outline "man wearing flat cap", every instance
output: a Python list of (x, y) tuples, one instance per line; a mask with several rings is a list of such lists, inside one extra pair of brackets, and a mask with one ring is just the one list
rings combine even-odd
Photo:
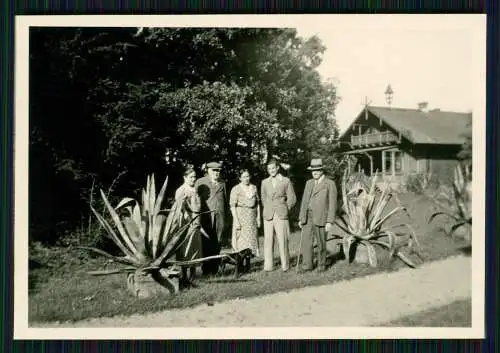
[[(227, 196), (226, 185), (224, 181), (220, 179), (220, 174), (222, 166), (221, 162), (211, 162), (206, 164), (207, 175), (197, 180), (195, 186), (200, 197), (202, 205), (202, 211), (214, 211), (201, 216), (201, 224), (208, 234), (209, 238), (203, 237), (203, 256), (205, 257), (220, 254), (221, 246), (225, 239), (225, 233), (227, 226)], [(215, 274), (218, 270), (218, 260), (208, 261), (203, 263), (202, 268), (204, 274)]]
[(326, 234), (331, 231), (336, 218), (337, 204), (337, 190), (334, 181), (327, 177), (324, 173), (322, 159), (312, 159), (309, 168), (312, 174), (312, 179), (308, 180), (306, 184), (302, 199), (299, 216), (299, 225), (302, 230), (302, 246), (301, 250), (302, 258), (302, 271), (309, 271), (313, 269), (313, 239), (316, 239), (318, 250), (318, 271), (324, 271), (326, 268)]

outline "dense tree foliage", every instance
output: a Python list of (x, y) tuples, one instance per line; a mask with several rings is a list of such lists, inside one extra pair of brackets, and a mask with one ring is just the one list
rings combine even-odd
[(223, 160), (226, 165), (226, 177), (231, 185), (236, 181), (236, 169), (246, 166), (254, 172), (256, 183), (260, 183), (266, 158), (276, 154), (292, 166), (290, 173), (296, 182), (299, 194), (306, 175), (305, 167), (314, 153), (328, 160), (331, 167), (337, 164), (330, 142), (337, 137), (338, 131), (333, 115), (338, 98), (333, 84), (322, 81), (316, 69), (320, 63), (325, 48), (318, 38), (301, 39), (293, 29), (91, 28), (32, 28), (30, 35), (30, 218), (32, 238), (48, 241), (56, 239), (65, 231), (73, 231), (88, 221), (89, 204), (99, 188), (112, 191), (112, 195), (129, 196), (137, 191), (149, 173), (169, 175), (170, 192), (181, 183), (181, 168), (186, 162), (198, 166), (210, 159)]

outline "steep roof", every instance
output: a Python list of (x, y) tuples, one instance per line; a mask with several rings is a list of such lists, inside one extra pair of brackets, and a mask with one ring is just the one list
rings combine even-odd
[(462, 135), (467, 129), (467, 123), (472, 119), (472, 114), (437, 110), (432, 110), (425, 112), (415, 109), (411, 109), (380, 107), (369, 106), (368, 110), (377, 117), (381, 119), (388, 125), (400, 133), (413, 143), (420, 144), (462, 144), (464, 139)]

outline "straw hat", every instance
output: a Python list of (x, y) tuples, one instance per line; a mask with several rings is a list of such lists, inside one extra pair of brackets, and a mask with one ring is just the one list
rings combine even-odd
[(323, 166), (322, 159), (312, 159), (310, 165), (307, 169), (312, 171), (317, 170), (322, 170), (323, 168)]

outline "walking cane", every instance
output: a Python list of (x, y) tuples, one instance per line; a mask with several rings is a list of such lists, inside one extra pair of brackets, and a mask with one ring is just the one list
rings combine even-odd
[(299, 248), (297, 258), (296, 271), (298, 274), (299, 270), (299, 266), (301, 254), (302, 243), (303, 239), (303, 227), (302, 225), (300, 236)]

